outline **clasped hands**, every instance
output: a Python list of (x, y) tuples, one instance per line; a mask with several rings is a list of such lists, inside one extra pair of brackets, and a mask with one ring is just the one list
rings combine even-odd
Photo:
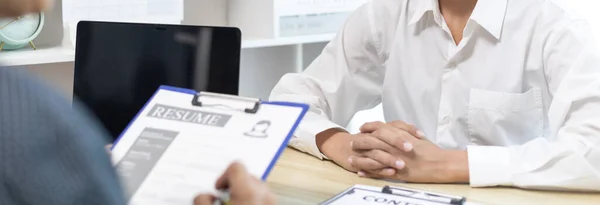
[[(362, 177), (391, 179), (408, 182), (423, 183), (453, 183), (469, 181), (467, 152), (462, 150), (449, 150), (443, 149), (426, 139), (423, 133), (419, 131), (413, 126), (401, 121), (395, 121), (390, 123), (376, 122), (366, 123), (360, 129), (361, 133), (353, 135), (344, 132), (335, 134), (329, 146), (323, 145), (321, 149), (331, 149), (327, 151), (322, 150), (325, 154), (338, 164), (348, 170), (355, 172)], [(331, 148), (333, 143), (343, 147)]]

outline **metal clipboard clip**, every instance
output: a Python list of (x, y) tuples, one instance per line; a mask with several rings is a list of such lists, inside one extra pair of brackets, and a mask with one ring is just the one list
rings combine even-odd
[(466, 198), (464, 197), (447, 195), (443, 194), (428, 192), (410, 189), (397, 187), (386, 186), (382, 189), (382, 193), (390, 194), (407, 197), (422, 200), (434, 202), (439, 203), (455, 205), (462, 205), (466, 202)]
[(225, 109), (242, 111), (251, 114), (255, 114), (260, 110), (261, 100), (257, 98), (240, 97), (238, 96), (207, 92), (200, 92), (195, 94), (192, 100), (191, 104), (195, 106), (204, 107), (215, 107)]

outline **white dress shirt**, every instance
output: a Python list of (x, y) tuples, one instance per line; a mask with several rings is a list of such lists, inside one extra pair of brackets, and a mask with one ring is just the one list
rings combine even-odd
[(536, 189), (600, 190), (600, 57), (592, 40), (586, 21), (549, 0), (479, 0), (476, 7), (465, 28), (463, 40), (456, 46), (436, 0), (373, 0), (355, 11), (334, 40), (327, 45), (323, 52), (302, 74), (286, 74), (273, 90), (271, 99), (310, 103), (311, 109), (290, 144), (296, 148), (323, 159), (315, 143), (315, 135), (327, 129), (344, 127), (355, 113), (382, 103), (386, 121), (400, 120), (413, 124), (425, 133), (428, 139), (443, 148), (468, 150), (471, 186), (513, 186)]

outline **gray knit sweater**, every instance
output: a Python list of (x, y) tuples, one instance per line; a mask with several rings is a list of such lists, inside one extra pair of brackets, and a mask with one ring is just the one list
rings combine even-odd
[(38, 80), (23, 72), (18, 68), (0, 68), (0, 205), (120, 205), (125, 204), (117, 177), (104, 148), (108, 138), (99, 126), (80, 109), (73, 106), (59, 94)]

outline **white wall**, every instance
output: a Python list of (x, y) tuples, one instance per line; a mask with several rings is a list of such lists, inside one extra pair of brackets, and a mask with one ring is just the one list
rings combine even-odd
[(252, 49), (247, 49), (242, 51), (240, 81), (240, 95), (260, 98), (265, 100), (268, 99), (270, 92), (275, 85), (282, 76), (287, 73), (294, 72), (294, 65), (297, 60), (294, 46), (281, 46), (277, 47), (260, 48)]
[(573, 15), (578, 15), (585, 18), (590, 22), (591, 30), (594, 36), (596, 45), (600, 48), (600, 1), (596, 0), (552, 0), (558, 4), (562, 7), (568, 12)]
[(184, 0), (184, 19), (183, 24), (200, 25), (213, 25), (218, 26), (223, 25), (227, 25), (227, 0)]

